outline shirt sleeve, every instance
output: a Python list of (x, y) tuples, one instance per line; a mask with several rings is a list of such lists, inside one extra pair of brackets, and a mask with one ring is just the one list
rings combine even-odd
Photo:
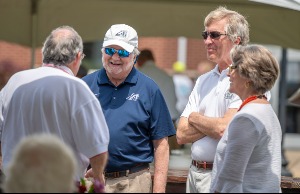
[(72, 128), (73, 136), (75, 140), (77, 149), (87, 157), (90, 158), (94, 156), (108, 151), (109, 137), (109, 132), (105, 117), (103, 113), (102, 108), (99, 102), (88, 89), (84, 90), (80, 88), (81, 92), (77, 93), (80, 93), (82, 98), (84, 99), (85, 103), (81, 103), (77, 108), (74, 114), (73, 118), (75, 118), (72, 123)]
[(216, 184), (215, 191), (220, 192), (232, 192), (239, 193), (243, 192), (243, 187), (242, 187), (245, 171), (253, 151), (259, 139), (260, 134), (255, 125), (251, 119), (245, 116), (240, 116), (233, 119), (229, 126), (228, 130), (227, 145), (225, 151), (225, 155), (223, 163), (222, 168), (220, 168), (218, 173), (219, 175), (216, 179)]

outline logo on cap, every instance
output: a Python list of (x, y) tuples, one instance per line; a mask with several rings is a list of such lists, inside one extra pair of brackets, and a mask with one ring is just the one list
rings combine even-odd
[(127, 36), (127, 31), (123, 30), (119, 32), (114, 36), (120, 36), (124, 38)]

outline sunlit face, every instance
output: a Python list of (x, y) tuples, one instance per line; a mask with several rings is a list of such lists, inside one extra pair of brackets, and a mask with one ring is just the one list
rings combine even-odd
[[(207, 57), (209, 60), (214, 62), (218, 64), (224, 64), (222, 63), (230, 64), (230, 50), (233, 48), (234, 44), (229, 38), (227, 35), (222, 35), (219, 37), (214, 39), (209, 36), (208, 36), (206, 40), (204, 40), (205, 46), (207, 50)], [(216, 31), (221, 33), (222, 34), (226, 34), (225, 30), (226, 21), (227, 23), (226, 19), (224, 19), (219, 21), (215, 21), (205, 28), (205, 31), (210, 32)]]
[[(103, 66), (106, 70), (106, 72), (109, 78), (113, 80), (111, 81), (118, 80), (125, 80), (128, 75), (132, 69), (134, 64), (134, 54), (132, 53), (127, 57), (125, 57), (121, 58), (118, 54), (118, 53), (113, 54), (113, 56), (111, 56), (105, 53), (104, 49), (102, 49), (102, 60)], [(111, 45), (106, 47), (117, 49), (118, 50), (123, 49), (122, 47), (115, 45)]]
[(234, 93), (238, 95), (241, 99), (243, 96), (243, 94), (248, 92), (246, 87), (245, 87), (247, 80), (239, 75), (238, 71), (238, 67), (232, 68), (229, 67), (230, 70), (229, 70), (227, 75), (230, 77), (230, 86), (229, 91), (230, 93)]

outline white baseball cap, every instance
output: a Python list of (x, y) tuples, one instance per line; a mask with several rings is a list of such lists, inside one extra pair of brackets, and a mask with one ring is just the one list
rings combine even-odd
[(138, 48), (138, 37), (137, 33), (132, 27), (125, 24), (114, 24), (116, 25), (112, 25), (108, 31), (106, 32), (103, 43), (103, 47), (106, 47), (112, 45), (117, 45), (123, 48), (127, 51), (131, 53), (134, 49), (134, 48)]

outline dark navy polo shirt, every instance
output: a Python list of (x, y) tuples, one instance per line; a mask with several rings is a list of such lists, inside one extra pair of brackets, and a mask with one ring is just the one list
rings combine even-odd
[(152, 163), (154, 156), (154, 152), (152, 140), (157, 140), (169, 136), (175, 135), (176, 132), (169, 112), (166, 103), (160, 90), (156, 83), (134, 67), (124, 82), (117, 87), (110, 82), (107, 76), (104, 68), (81, 78), (86, 82), (100, 102), (106, 119), (110, 134), (110, 141), (108, 150), (109, 154), (109, 158), (106, 170), (108, 172), (126, 170), (131, 168), (139, 163)]

